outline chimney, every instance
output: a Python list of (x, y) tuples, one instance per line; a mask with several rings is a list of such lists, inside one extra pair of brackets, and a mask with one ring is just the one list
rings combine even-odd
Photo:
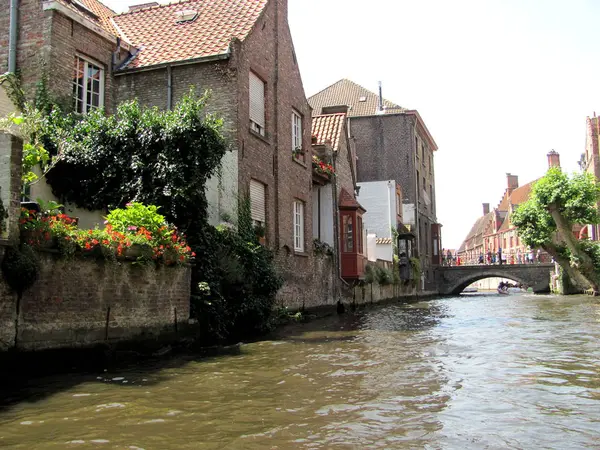
[(487, 215), (490, 211), (490, 204), (488, 203), (483, 203), (483, 215)]
[(519, 187), (518, 176), (507, 173), (507, 184), (508, 194), (510, 195), (513, 191)]
[(149, 3), (145, 3), (133, 5), (129, 6), (129, 8), (128, 12), (132, 12), (147, 8), (159, 6), (159, 2), (147, 2)]
[(552, 150), (547, 154), (548, 162), (548, 167), (550, 168), (555, 167), (560, 168), (560, 158), (559, 153), (554, 150)]
[(378, 83), (378, 93), (379, 91), (378, 100), (378, 105), (377, 107), (376, 114), (382, 114), (384, 113), (384, 109), (382, 91), (382, 83), (380, 80)]

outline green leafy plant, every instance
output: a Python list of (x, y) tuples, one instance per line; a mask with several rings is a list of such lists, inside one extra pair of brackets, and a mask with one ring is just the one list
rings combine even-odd
[(333, 247), (326, 243), (321, 241), (318, 239), (314, 239), (313, 242), (313, 250), (316, 256), (317, 255), (321, 255), (332, 256), (333, 254)]
[(422, 273), (421, 264), (419, 258), (413, 257), (409, 259), (411, 267), (412, 273), (412, 280), (414, 287), (418, 286), (419, 282), (420, 282)]
[(26, 289), (33, 285), (37, 279), (39, 274), (39, 264), (35, 253), (29, 245), (22, 245), (21, 249), (13, 247), (8, 247), (5, 252), (1, 267), (4, 278), (9, 286), (18, 293), (20, 294)]
[(153, 205), (147, 205), (137, 202), (126, 203), (125, 208), (115, 208), (106, 216), (106, 223), (111, 225), (112, 229), (124, 233), (131, 231), (135, 231), (139, 228), (144, 228), (152, 233), (157, 232), (161, 227), (166, 226), (165, 217), (158, 213), (158, 207)]

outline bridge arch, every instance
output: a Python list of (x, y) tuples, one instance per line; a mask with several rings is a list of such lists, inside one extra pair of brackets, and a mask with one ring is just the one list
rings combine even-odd
[(463, 280), (456, 282), (459, 284), (453, 289), (452, 294), (457, 295), (464, 291), (468, 286), (477, 281), (488, 278), (499, 278), (508, 279), (514, 282), (529, 286), (528, 283), (522, 279), (513, 275), (509, 276), (502, 274), (493, 274), (487, 275), (479, 275), (467, 277)]
[(472, 283), (485, 278), (503, 278), (512, 280), (532, 288), (535, 293), (549, 292), (550, 274), (554, 267), (554, 264), (535, 264), (533, 265), (490, 265), (472, 266), (442, 267), (438, 268), (438, 289), (440, 294), (445, 295), (455, 295), (459, 294), (468, 286)]

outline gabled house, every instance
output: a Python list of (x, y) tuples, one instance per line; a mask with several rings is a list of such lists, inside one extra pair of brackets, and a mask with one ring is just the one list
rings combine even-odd
[[(11, 69), (10, 64), (20, 71), (26, 91), (33, 92), (35, 84), (46, 75), (50, 92), (83, 114), (101, 106), (110, 114), (121, 101), (135, 99), (146, 105), (169, 109), (193, 86), (199, 94), (208, 89), (213, 93), (207, 109), (223, 117), (225, 133), (232, 150), (223, 158), (219, 174), (208, 184), (209, 221), (214, 224), (235, 217), (240, 196), (250, 196), (253, 220), (266, 230), (266, 245), (274, 249), (287, 282), (281, 292), (281, 301), (290, 306), (301, 305), (305, 297), (314, 297), (320, 286), (318, 280), (307, 287), (306, 280), (314, 275), (312, 247), (312, 177), (311, 160), (307, 156), (311, 143), (311, 109), (306, 99), (287, 20), (288, 0), (185, 0), (165, 5), (151, 3), (132, 8), (124, 14), (117, 14), (97, 0), (20, 0), (17, 17), (0, 16), (1, 41), (10, 43), (0, 47), (0, 71)], [(0, 0), (4, 12), (9, 10), (9, 0)], [(16, 40), (8, 36), (13, 26), (16, 30)]]
[(417, 237), (416, 248), (427, 281), (434, 282), (433, 267), (441, 263), (441, 225), (437, 223), (436, 210), (434, 154), (438, 147), (417, 110), (408, 109), (383, 98), (380, 91), (379, 95), (347, 79), (342, 79), (309, 98), (309, 102), (313, 109), (313, 116), (334, 113), (345, 107), (347, 111), (350, 133), (354, 143), (357, 156), (357, 178), (359, 182), (394, 180), (401, 188), (403, 197), (402, 204), (404, 223)]
[(347, 130), (347, 116), (342, 107), (343, 112), (314, 116), (312, 122), (313, 210), (313, 238), (333, 247), (335, 260), (336, 274), (349, 284), (363, 277), (366, 258), (365, 236), (363, 222), (364, 209), (357, 200), (356, 165), (356, 157)]

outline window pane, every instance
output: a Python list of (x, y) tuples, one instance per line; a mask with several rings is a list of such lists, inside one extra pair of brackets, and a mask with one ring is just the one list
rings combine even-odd
[(343, 215), (343, 236), (344, 252), (352, 252), (354, 248), (353, 226), (351, 217), (347, 215)]
[(91, 109), (99, 107), (103, 105), (102, 90), (102, 84), (104, 80), (103, 69), (87, 61), (80, 57), (76, 56), (75, 58), (73, 82), (73, 94), (75, 110), (80, 113), (88, 112)]

